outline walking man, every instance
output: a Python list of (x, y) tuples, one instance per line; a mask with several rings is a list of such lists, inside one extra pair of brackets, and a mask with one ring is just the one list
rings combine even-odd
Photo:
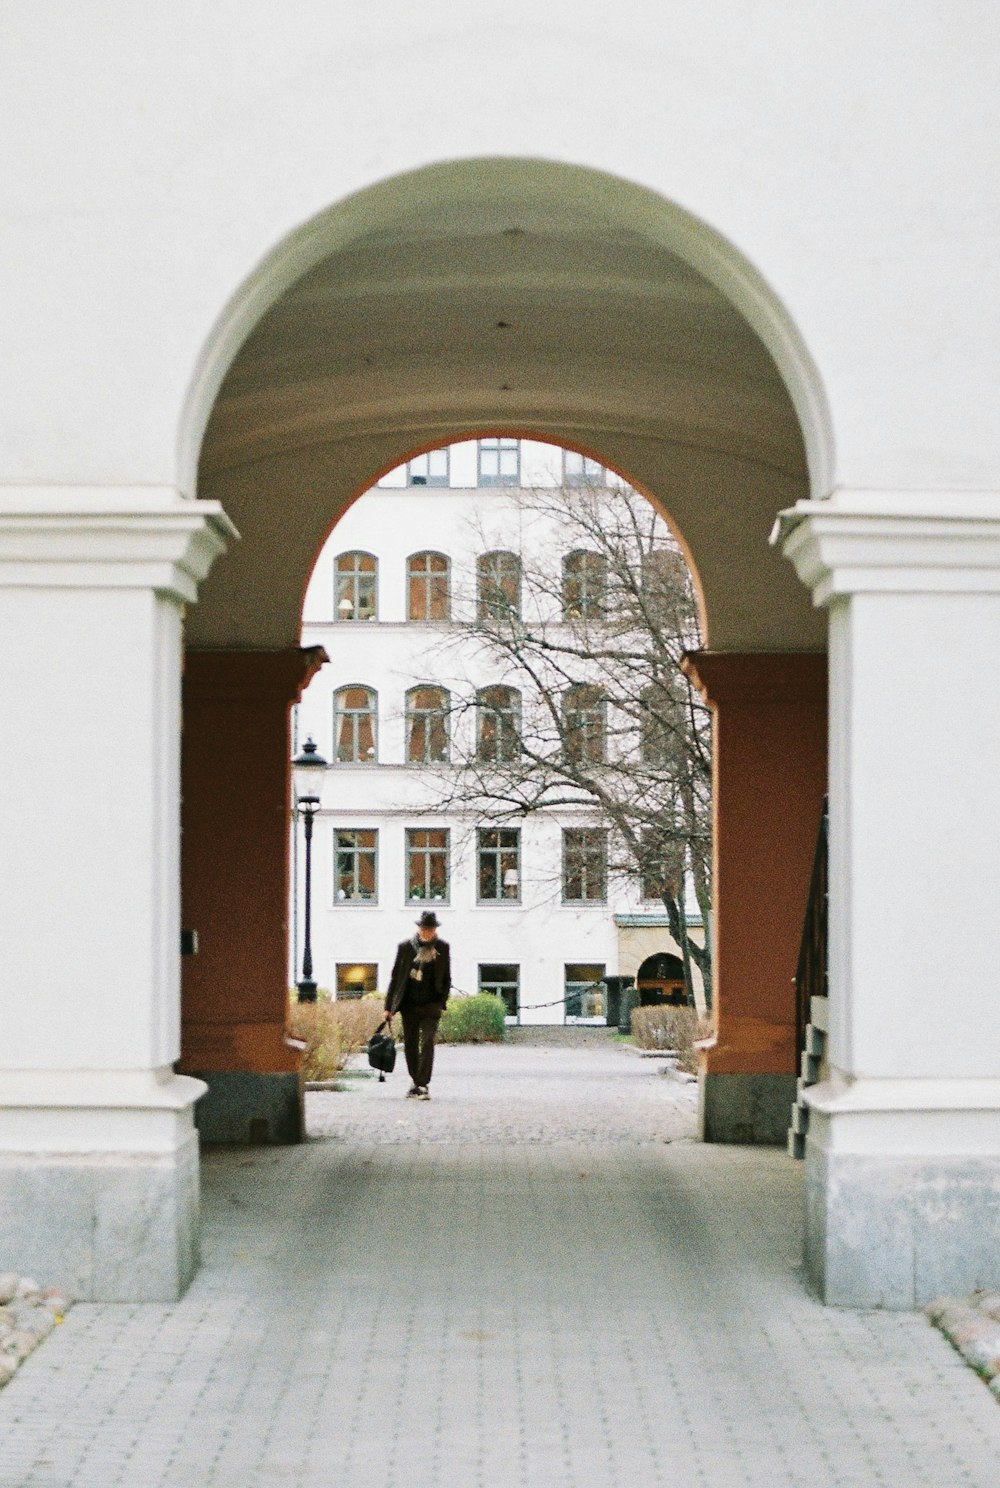
[(438, 920), (433, 911), (423, 911), (417, 924), (417, 934), (398, 946), (385, 1003), (386, 1021), (390, 1021), (396, 1010), (402, 1014), (405, 1058), (412, 1083), (406, 1096), (427, 1100), (433, 1065), (436, 1032), (451, 990), (450, 951), (448, 944), (437, 936)]

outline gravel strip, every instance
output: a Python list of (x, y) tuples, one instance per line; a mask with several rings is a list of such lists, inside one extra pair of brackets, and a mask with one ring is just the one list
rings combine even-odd
[(937, 1299), (926, 1307), (927, 1315), (968, 1363), (986, 1382), (994, 1395), (1000, 1402), (1000, 1292), (978, 1291), (963, 1299), (945, 1297)]
[(42, 1291), (33, 1279), (19, 1276), (16, 1272), (0, 1273), (0, 1388), (8, 1384), (21, 1364), (62, 1320), (72, 1303), (65, 1294), (53, 1287)]

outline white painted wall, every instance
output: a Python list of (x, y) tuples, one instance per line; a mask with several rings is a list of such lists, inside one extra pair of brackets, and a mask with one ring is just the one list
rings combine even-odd
[(1000, 52), (1000, 12), (975, 0), (913, 0), (904, 7), (815, 0), (721, 0), (708, 17), (700, 0), (634, 1), (613, 16), (596, 0), (514, 1), (487, 25), (450, 0), (430, 14), (397, 0), (367, 10), (309, 0), (278, 8), (264, 0), (206, 6), (187, 0), (156, 8), (113, 0), (101, 10), (14, 2), (4, 6), (0, 75), (4, 128), (5, 273), (14, 291), (4, 297), (0, 405), (6, 410), (3, 471), (9, 481), (187, 481), (178, 438), (193, 368), (222, 310), (288, 233), (369, 184), (438, 160), (519, 155), (592, 166), (661, 193), (732, 241), (773, 289), (817, 359), (833, 411), (837, 483), (853, 486), (982, 487), (1000, 483), (1000, 409), (989, 395), (1000, 328), (1000, 268), (996, 256), (1000, 140), (993, 124)]

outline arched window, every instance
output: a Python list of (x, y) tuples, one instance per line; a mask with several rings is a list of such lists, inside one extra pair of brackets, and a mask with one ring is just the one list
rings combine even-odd
[(567, 760), (578, 765), (593, 765), (606, 762), (606, 701), (600, 688), (589, 684), (578, 684), (566, 689), (562, 699), (564, 747)]
[(480, 556), (477, 562), (477, 606), (479, 619), (485, 621), (504, 617), (519, 618), (521, 605), (521, 564), (516, 554), (506, 551), (493, 551)]
[(640, 759), (643, 764), (663, 768), (674, 762), (678, 740), (684, 736), (685, 724), (680, 701), (667, 685), (653, 684), (643, 690), (640, 696), (639, 727)]
[(483, 763), (501, 763), (518, 759), (521, 752), (521, 693), (513, 687), (497, 684), (479, 689), (476, 694), (477, 724), (477, 758)]
[(450, 695), (446, 689), (434, 686), (416, 686), (406, 693), (406, 761), (411, 764), (422, 764), (447, 762), (449, 758), (449, 727)]
[(346, 552), (338, 555), (335, 561), (335, 620), (348, 622), (376, 620), (377, 611), (377, 558), (372, 554), (364, 552)]
[(562, 595), (563, 618), (567, 620), (602, 618), (606, 612), (607, 565), (604, 555), (593, 551), (575, 550), (564, 557), (563, 564)]
[(334, 723), (335, 761), (342, 763), (375, 763), (377, 759), (377, 694), (373, 690), (359, 684), (339, 688), (334, 695)]
[(408, 597), (408, 620), (421, 622), (443, 622), (450, 619), (450, 562), (445, 555), (434, 552), (422, 552), (410, 556), (407, 561)]

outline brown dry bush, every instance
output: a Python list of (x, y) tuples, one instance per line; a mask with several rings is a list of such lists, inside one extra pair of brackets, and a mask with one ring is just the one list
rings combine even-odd
[(708, 1033), (709, 1027), (693, 1007), (668, 1005), (638, 1006), (631, 1012), (631, 1029), (636, 1046), (645, 1049), (675, 1050), (678, 1055), (678, 1067), (690, 1073), (697, 1072), (697, 1053), (694, 1042)]
[(341, 1027), (335, 1012), (336, 1004), (321, 1000), (314, 1003), (293, 1003), (289, 1012), (289, 1035), (304, 1042), (302, 1073), (305, 1081), (325, 1081), (334, 1078), (343, 1065), (345, 1052), (342, 1043)]
[(360, 999), (345, 999), (334, 1002), (331, 1006), (339, 1023), (342, 1048), (344, 1055), (363, 1051), (372, 1035), (384, 1019), (383, 998), (379, 995), (370, 995)]

